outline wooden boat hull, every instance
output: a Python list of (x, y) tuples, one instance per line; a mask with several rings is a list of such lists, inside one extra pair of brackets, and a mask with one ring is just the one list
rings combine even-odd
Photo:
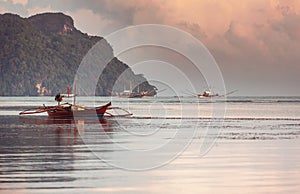
[(106, 104), (106, 105), (99, 107), (87, 109), (83, 109), (73, 110), (70, 105), (70, 107), (60, 107), (56, 106), (49, 109), (47, 111), (49, 117), (67, 118), (78, 117), (93, 117), (96, 115), (100, 118), (102, 118), (105, 113), (107, 109), (111, 104), (111, 103)]

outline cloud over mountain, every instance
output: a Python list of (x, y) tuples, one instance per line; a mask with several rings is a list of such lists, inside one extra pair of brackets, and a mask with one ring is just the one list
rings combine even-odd
[(296, 0), (245, 0), (241, 1), (231, 0), (220, 0), (216, 1), (206, 0), (199, 1), (195, 0), (189, 0), (185, 1), (177, 0), (172, 1), (162, 0), (139, 1), (133, 0), (124, 1), (112, 0), (91, 0), (87, 2), (78, 0), (66, 0), (63, 7), (60, 0), (47, 0), (43, 1), (33, 0), (23, 1), (15, 5), (9, 0), (0, 2), (1, 12), (10, 11), (21, 13), (26, 16), (42, 11), (62, 11), (72, 16), (76, 22), (75, 26), (81, 29), (86, 29), (93, 34), (106, 35), (121, 28), (131, 25), (150, 23), (156, 23), (174, 26), (190, 33), (204, 43), (213, 54), (224, 74), (225, 81), (233, 87), (242, 87), (241, 82), (247, 83), (256, 92), (263, 90), (258, 84), (263, 82), (264, 88), (274, 95), (279, 90), (283, 90), (287, 93), (294, 94), (300, 94), (300, 89), (295, 87), (300, 81), (300, 68), (298, 64), (300, 56), (297, 52), (300, 48), (300, 1)]

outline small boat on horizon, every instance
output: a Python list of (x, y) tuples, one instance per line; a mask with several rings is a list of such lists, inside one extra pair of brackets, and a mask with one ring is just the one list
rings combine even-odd
[(214, 94), (212, 94), (212, 92), (208, 90), (205, 90), (202, 94), (198, 94), (196, 95), (200, 98), (209, 98), (216, 97), (220, 97), (220, 95), (218, 93)]
[(197, 94), (197, 97), (202, 98), (209, 98), (220, 97), (224, 97), (229, 95), (238, 91), (239, 90), (234, 90), (225, 94), (221, 95), (217, 94), (219, 93), (213, 94), (210, 90), (206, 90), (201, 94)]
[(140, 84), (138, 84), (136, 88), (133, 91), (132, 83), (130, 80), (130, 90), (126, 89), (125, 85), (124, 84), (124, 88), (123, 92), (118, 93), (114, 93), (115, 96), (122, 98), (136, 98), (151, 97), (155, 96), (157, 93), (157, 91), (156, 86), (153, 90), (149, 91), (141, 91), (140, 88)]

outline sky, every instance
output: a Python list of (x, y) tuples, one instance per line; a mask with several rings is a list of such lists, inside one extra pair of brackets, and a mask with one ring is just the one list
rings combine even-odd
[(0, 0), (0, 13), (15, 13), (25, 17), (44, 12), (62, 12), (73, 17), (76, 28), (85, 33), (92, 35), (105, 36), (115, 31), (129, 26), (143, 24), (161, 24), (171, 26), (186, 31), (203, 43), (215, 59), (222, 73), (227, 90), (239, 89), (237, 95), (285, 95), (289, 96), (300, 95), (300, 12), (300, 0), (294, 0), (169, 0), (91, 0), (87, 1), (79, 0)]

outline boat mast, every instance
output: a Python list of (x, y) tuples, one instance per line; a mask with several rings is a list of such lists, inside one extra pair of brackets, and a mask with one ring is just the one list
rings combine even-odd
[(130, 81), (130, 93), (132, 93), (132, 81)]
[(75, 82), (74, 85), (74, 95), (73, 104), (75, 107), (76, 101), (76, 94), (77, 86), (77, 82)]

